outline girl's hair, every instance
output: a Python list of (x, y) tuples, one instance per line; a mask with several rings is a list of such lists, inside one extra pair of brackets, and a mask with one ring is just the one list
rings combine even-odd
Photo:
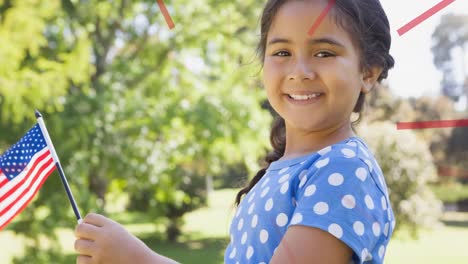
[[(352, 39), (354, 45), (359, 49), (360, 55), (360, 68), (362, 72), (368, 71), (373, 67), (377, 66), (382, 68), (382, 72), (376, 81), (380, 82), (388, 76), (388, 70), (394, 66), (394, 59), (389, 53), (391, 42), (390, 28), (388, 19), (379, 1), (380, 0), (337, 0), (329, 14), (334, 19), (336, 24), (348, 32)], [(262, 168), (246, 186), (238, 192), (234, 203), (238, 206), (243, 195), (248, 193), (258, 181), (262, 178), (270, 164), (283, 156), (286, 144), (285, 133), (285, 120), (278, 115), (275, 115), (275, 119), (273, 123), (270, 136), (270, 140), (273, 150), (265, 157), (266, 167)], [(265, 56), (266, 43), (270, 27), (276, 14), (282, 5), (292, 0), (268, 0), (264, 8), (261, 20), (261, 34), (257, 49), (257, 53), (263, 63)], [(361, 92), (354, 108), (352, 112), (359, 113), (359, 118), (353, 124), (359, 122), (365, 99), (365, 94)]]

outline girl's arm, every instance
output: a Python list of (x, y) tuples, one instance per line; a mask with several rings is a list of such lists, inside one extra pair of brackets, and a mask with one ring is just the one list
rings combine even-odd
[(316, 264), (320, 263), (335, 264), (347, 264), (350, 262), (353, 252), (347, 245), (329, 233), (316, 228), (297, 225), (289, 227), (273, 256), (270, 264), (281, 264), (285, 263), (306, 264)]
[(141, 241), (126, 230), (118, 223), (110, 219), (98, 214), (88, 214), (84, 219), (84, 221), (76, 227), (75, 232), (77, 239), (75, 242), (75, 250), (80, 254), (77, 258), (77, 264), (102, 264), (106, 263), (121, 264), (133, 263), (150, 264), (176, 264), (177, 262), (171, 259), (165, 257), (154, 252)]

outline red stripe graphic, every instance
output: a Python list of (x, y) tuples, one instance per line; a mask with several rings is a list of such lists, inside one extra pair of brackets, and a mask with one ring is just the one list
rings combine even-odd
[(398, 130), (407, 129), (417, 129), (434, 128), (438, 128), (459, 127), (468, 127), (468, 119), (463, 119), (461, 120), (446, 120), (432, 121), (410, 122), (398, 122), (397, 124), (397, 128)]
[(164, 0), (158, 0), (157, 2), (162, 13), (165, 19), (167, 24), (168, 24), (169, 29), (173, 29), (175, 27), (174, 23), (171, 18), (163, 1)]
[(336, 2), (336, 0), (329, 0), (329, 2), (325, 9), (324, 9), (316, 20), (311, 28), (308, 33), (310, 37), (312, 35), (320, 25), (323, 20), (329, 12)]
[(414, 19), (396, 31), (399, 33), (400, 37), (401, 36), (412, 29), (432, 16), (455, 1), (456, 0), (444, 0), (439, 3), (419, 16)]

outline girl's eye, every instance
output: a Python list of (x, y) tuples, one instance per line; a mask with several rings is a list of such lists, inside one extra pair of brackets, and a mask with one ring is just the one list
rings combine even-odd
[(322, 52), (318, 52), (315, 56), (320, 58), (324, 58), (336, 56), (334, 54), (326, 51), (320, 51)]
[(273, 55), (275, 56), (284, 57), (289, 55), (289, 52), (285, 51), (280, 51), (274, 54)]

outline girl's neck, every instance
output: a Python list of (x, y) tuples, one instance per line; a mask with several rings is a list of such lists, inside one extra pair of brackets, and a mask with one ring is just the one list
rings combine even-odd
[(339, 126), (331, 128), (326, 130), (314, 131), (306, 131), (295, 128), (291, 128), (286, 123), (286, 143), (285, 152), (283, 156), (280, 160), (290, 159), (302, 156), (307, 154), (313, 152), (317, 151), (325, 147), (336, 143), (344, 140), (355, 135), (353, 131), (350, 123), (346, 123)]

